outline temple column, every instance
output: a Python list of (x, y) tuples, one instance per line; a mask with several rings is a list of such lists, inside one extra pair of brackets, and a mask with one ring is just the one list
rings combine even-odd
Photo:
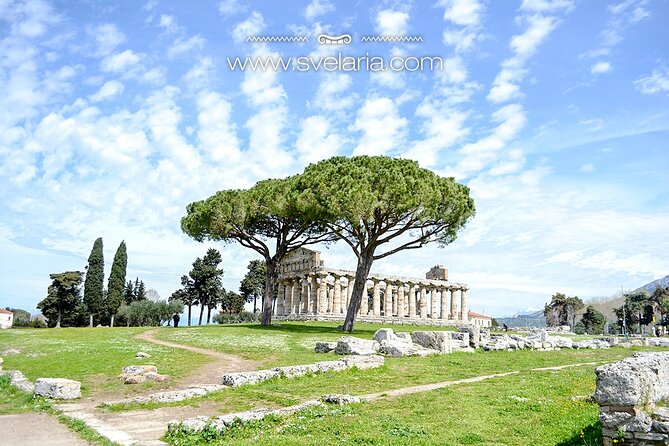
[(377, 279), (373, 279), (373, 315), (378, 317), (379, 315), (380, 317), (380, 283)]
[(420, 293), (420, 299), (419, 304), (420, 318), (422, 319), (426, 319), (427, 317), (427, 290), (425, 286), (421, 284)]
[(469, 321), (468, 320), (468, 305), (466, 291), (467, 293), (467, 288), (461, 288), (461, 312), (462, 316), (461, 320), (465, 322)]
[(453, 320), (458, 320), (457, 306), (457, 302), (455, 294), (456, 289), (452, 288), (448, 288), (451, 294), (451, 308), (450, 319)]
[(334, 280), (333, 303), (333, 313), (340, 316), (342, 307), (342, 297), (340, 277), (334, 276), (335, 282)]
[(441, 297), (440, 318), (443, 319), (448, 319), (448, 296), (447, 292), (448, 292), (446, 287), (441, 287)]
[(309, 283), (306, 277), (305, 277), (300, 280), (301, 287), (299, 303), (298, 301), (297, 305), (297, 309), (296, 313), (303, 314), (307, 312), (307, 299), (309, 296)]
[(392, 298), (392, 284), (387, 280), (384, 296), (384, 316), (387, 317), (392, 316), (393, 299)]
[(295, 315), (295, 294), (296, 286), (295, 279), (291, 278), (286, 289), (286, 299), (288, 307), (286, 312), (290, 315)]
[(438, 300), (437, 289), (436, 287), (432, 287), (430, 291), (431, 295), (431, 308), (430, 313), (431, 319), (435, 320), (438, 319), (439, 315), (438, 310)]
[(398, 284), (397, 295), (397, 316), (400, 317), (404, 317), (405, 315), (405, 292), (404, 283), (400, 283)]
[(316, 276), (312, 274), (308, 276), (308, 281), (309, 285), (308, 290), (308, 298), (310, 303), (311, 309), (312, 314), (318, 314), (318, 289), (317, 285)]
[(283, 314), (283, 309), (284, 305), (283, 301), (285, 294), (285, 290), (287, 286), (285, 282), (280, 282), (278, 286), (277, 292), (277, 296), (275, 306), (275, 310), (274, 315), (279, 316)]
[(331, 314), (333, 313), (333, 306), (334, 288), (330, 286), (329, 282), (326, 284), (328, 285), (327, 298), (327, 312)]
[(416, 317), (416, 301), (415, 284), (411, 282), (408, 282), (409, 291), (408, 296), (408, 300), (409, 318), (411, 319), (415, 319)]
[(318, 299), (317, 314), (325, 314), (327, 310), (327, 275), (320, 275), (319, 280)]

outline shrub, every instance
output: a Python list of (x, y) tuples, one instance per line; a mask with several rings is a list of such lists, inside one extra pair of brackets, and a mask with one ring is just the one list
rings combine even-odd
[(580, 335), (582, 335), (586, 333), (586, 328), (583, 322), (581, 321), (580, 321), (576, 323), (574, 327), (574, 333)]
[(241, 323), (250, 322), (255, 322), (259, 321), (260, 313), (254, 313), (246, 311), (241, 311), (243, 312), (230, 314), (220, 313), (216, 314), (213, 318), (214, 323), (225, 324)]

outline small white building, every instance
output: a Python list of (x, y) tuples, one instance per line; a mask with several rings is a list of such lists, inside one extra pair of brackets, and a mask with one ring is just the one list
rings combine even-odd
[(468, 312), (469, 318), (469, 323), (481, 327), (492, 327), (492, 317), (470, 311)]
[(9, 311), (5, 309), (0, 309), (0, 329), (10, 328), (13, 324), (13, 319), (14, 315), (13, 312)]

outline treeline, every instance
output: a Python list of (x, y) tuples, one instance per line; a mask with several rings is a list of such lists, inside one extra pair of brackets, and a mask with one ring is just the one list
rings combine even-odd
[[(85, 273), (81, 271), (69, 271), (50, 274), (51, 284), (48, 288), (47, 296), (37, 306), (45, 317), (49, 327), (75, 327), (101, 325), (113, 326), (117, 323), (124, 325), (159, 325), (183, 309), (183, 305), (176, 301), (168, 303), (160, 301), (160, 297), (156, 291), (151, 289), (147, 290), (143, 281), (138, 278), (126, 281), (127, 259), (127, 248), (124, 240), (120, 243), (114, 257), (106, 290), (104, 286), (104, 259), (102, 238), (98, 238), (94, 244), (88, 259)], [(150, 294), (152, 299), (148, 300)]]
[[(557, 293), (551, 297), (551, 302), (546, 304), (544, 309), (547, 325), (553, 327), (563, 325), (569, 325), (572, 331), (578, 334), (604, 334), (606, 330), (611, 334), (642, 334), (653, 330), (654, 334), (666, 334), (669, 326), (669, 286), (665, 287), (658, 286), (651, 295), (644, 290), (623, 294), (624, 300), (621, 306), (613, 309), (615, 323), (607, 325), (606, 317), (592, 305), (585, 306), (584, 302), (577, 296), (569, 297), (562, 293)], [(579, 313), (581, 317), (577, 323), (576, 319)], [(585, 311), (581, 314), (583, 307)]]
[(181, 277), (182, 288), (175, 291), (169, 298), (170, 302), (175, 301), (181, 302), (188, 307), (187, 318), (187, 324), (191, 326), (192, 310), (193, 305), (200, 308), (198, 325), (202, 325), (205, 310), (206, 308), (206, 324), (210, 323), (212, 319), (212, 310), (219, 310), (221, 314), (240, 314), (244, 309), (245, 303), (254, 301), (254, 314), (257, 310), (257, 300), (263, 296), (266, 269), (265, 262), (258, 260), (251, 261), (248, 266), (248, 271), (240, 285), (239, 293), (227, 290), (223, 287), (222, 280), (225, 271), (219, 266), (223, 258), (218, 250), (210, 248), (202, 258), (198, 257), (193, 263), (189, 273)]

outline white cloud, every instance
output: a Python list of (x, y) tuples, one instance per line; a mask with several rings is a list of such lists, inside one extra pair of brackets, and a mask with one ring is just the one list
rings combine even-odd
[(480, 16), (484, 6), (478, 0), (440, 0), (437, 4), (445, 8), (445, 11), (443, 16), (444, 20), (453, 22), (454, 24), (464, 26), (470, 26), (479, 25), (480, 21)]
[(591, 70), (590, 69), (591, 74), (601, 74), (610, 72), (612, 70), (612, 66), (609, 62), (605, 61), (600, 61), (592, 65)]
[(238, 43), (246, 41), (247, 37), (259, 34), (266, 27), (264, 18), (260, 12), (254, 11), (247, 19), (235, 25), (232, 33), (234, 41)]
[(209, 85), (209, 80), (214, 71), (215, 66), (213, 60), (208, 57), (203, 57), (194, 64), (183, 77), (186, 84), (191, 88), (195, 90), (199, 90)]
[(182, 30), (182, 29), (178, 24), (173, 16), (165, 14), (161, 14), (158, 26), (164, 29), (170, 33), (176, 33)]
[(409, 13), (387, 9), (379, 11), (376, 17), (376, 29), (379, 34), (389, 36), (406, 35), (409, 18)]
[(107, 82), (100, 88), (98, 92), (90, 96), (90, 100), (93, 102), (98, 102), (113, 98), (115, 96), (123, 92), (124, 86), (120, 81), (112, 80)]
[(502, 68), (495, 79), (487, 97), (491, 101), (497, 103), (505, 102), (518, 97), (521, 95), (519, 83), (523, 80), (527, 72), (524, 66), (526, 62), (536, 51), (538, 47), (555, 28), (557, 24), (557, 19), (550, 16), (543, 16), (538, 14), (534, 14), (523, 18), (529, 24), (522, 34), (516, 35), (512, 38), (509, 45), (514, 53), (512, 57), (505, 60), (502, 64)]
[(507, 156), (490, 169), (490, 175), (495, 176), (514, 174), (520, 172), (525, 165), (526, 161), (522, 150), (518, 149), (515, 149), (508, 152)]
[(357, 101), (357, 93), (348, 91), (352, 85), (353, 81), (351, 75), (344, 73), (329, 73), (324, 75), (318, 86), (316, 96), (312, 104), (320, 110), (335, 111), (340, 111), (351, 107)]
[[(478, 172), (498, 160), (498, 152), (504, 148), (508, 142), (512, 140), (525, 125), (526, 119), (523, 108), (518, 104), (510, 104), (495, 111), (492, 116), (493, 122), (500, 123), (492, 131), (489, 135), (472, 143), (468, 143), (460, 149), (460, 153), (464, 155), (454, 170), (454, 174), (458, 177), (465, 177), (474, 172)], [(498, 172), (502, 168), (498, 167)]]
[(218, 162), (225, 161), (228, 163), (235, 163), (239, 162), (242, 156), (236, 132), (235, 126), (231, 118), (231, 104), (220, 96), (220, 94), (213, 92), (204, 92), (199, 95), (197, 102), (199, 111), (198, 116), (198, 122), (199, 126), (198, 135), (200, 146), (213, 160)]
[(192, 54), (194, 51), (202, 49), (205, 43), (205, 39), (199, 35), (195, 35), (187, 39), (177, 38), (172, 45), (168, 48), (167, 55), (171, 59), (187, 54)]
[(394, 101), (386, 97), (367, 99), (359, 110), (355, 121), (349, 129), (364, 132), (353, 152), (354, 155), (379, 155), (391, 153), (396, 147), (401, 147), (405, 138), (408, 121), (404, 118), (400, 117), (397, 105)]
[(125, 72), (140, 62), (141, 56), (128, 49), (122, 52), (114, 54), (104, 58), (101, 63), (101, 69), (106, 72), (113, 72), (118, 73)]
[(623, 41), (626, 30), (631, 26), (635, 25), (644, 19), (650, 17), (651, 15), (647, 8), (648, 0), (625, 0), (621, 2), (608, 5), (609, 18), (605, 27), (600, 33), (600, 37), (601, 45), (596, 49), (587, 51), (580, 56), (585, 57), (599, 57), (611, 54), (611, 48)]
[(572, 0), (524, 0), (521, 6), (521, 10), (533, 12), (555, 12), (560, 10), (564, 10), (569, 11), (573, 9), (574, 5)]
[(651, 75), (639, 78), (634, 81), (634, 85), (641, 93), (646, 94), (669, 93), (669, 69), (666, 67), (661, 67), (654, 70)]
[(430, 167), (437, 165), (440, 153), (460, 140), (468, 134), (469, 130), (465, 125), (470, 114), (453, 108), (445, 101), (439, 101), (432, 98), (425, 98), (416, 109), (416, 116), (424, 118), (419, 128), (424, 138), (413, 143), (409, 150), (402, 154), (402, 157), (417, 160), (421, 166)]
[(596, 171), (596, 167), (595, 167), (594, 163), (588, 163), (583, 165), (579, 168), (579, 172), (582, 173), (591, 173)]
[(239, 0), (224, 0), (218, 3), (218, 11), (224, 18), (228, 18), (239, 13), (245, 12), (249, 7), (244, 3)]
[(301, 124), (301, 130), (296, 142), (296, 148), (298, 153), (300, 164), (304, 165), (334, 156), (338, 154), (343, 144), (343, 138), (335, 132), (330, 123), (324, 116), (318, 115), (313, 115), (303, 120)]
[(94, 29), (89, 31), (89, 34), (93, 35), (97, 43), (97, 50), (98, 54), (104, 56), (109, 54), (117, 48), (121, 43), (125, 42), (126, 38), (125, 36), (118, 28), (115, 24), (106, 23), (98, 26)]
[(333, 3), (329, 0), (312, 0), (305, 9), (304, 14), (306, 20), (311, 21), (318, 17), (335, 11), (335, 7)]

